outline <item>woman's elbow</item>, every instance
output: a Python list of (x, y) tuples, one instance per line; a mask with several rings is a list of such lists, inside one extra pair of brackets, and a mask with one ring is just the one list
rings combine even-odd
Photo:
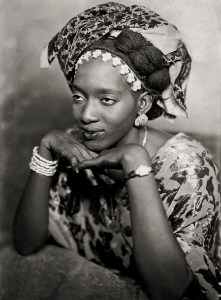
[(34, 253), (35, 252), (32, 248), (28, 248), (17, 246), (15, 244), (15, 248), (18, 253), (22, 256), (28, 256)]
[(47, 236), (49, 235), (45, 235), (45, 237), (40, 239), (30, 240), (31, 239), (27, 240), (23, 237), (15, 234), (14, 235), (13, 241), (15, 250), (21, 255), (24, 256), (28, 256), (37, 252), (43, 247), (47, 239)]
[(183, 299), (184, 296), (188, 288), (191, 284), (193, 280), (193, 276), (192, 272), (188, 269), (188, 271), (185, 277), (179, 282), (181, 283), (174, 282), (174, 283), (167, 286), (167, 284), (162, 286), (160, 289), (160, 286), (156, 294), (153, 298), (153, 300), (169, 300), (167, 299), (174, 300), (178, 300)]

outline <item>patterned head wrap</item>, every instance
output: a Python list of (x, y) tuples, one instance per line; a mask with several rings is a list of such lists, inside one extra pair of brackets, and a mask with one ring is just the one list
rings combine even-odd
[(128, 7), (114, 2), (104, 3), (87, 10), (71, 19), (61, 31), (57, 33), (45, 48), (43, 49), (41, 59), (41, 67), (45, 68), (49, 66), (56, 56), (70, 88), (72, 88), (76, 64), (77, 60), (85, 49), (106, 35), (116, 30), (120, 31), (123, 29), (128, 28), (139, 33), (161, 51), (165, 60), (165, 66), (168, 66), (171, 84), (162, 93), (161, 98), (157, 103), (164, 111), (166, 116), (173, 118), (178, 116), (187, 116), (185, 103), (186, 85), (191, 66), (191, 59), (176, 27), (169, 23), (154, 12), (143, 6), (133, 5)]

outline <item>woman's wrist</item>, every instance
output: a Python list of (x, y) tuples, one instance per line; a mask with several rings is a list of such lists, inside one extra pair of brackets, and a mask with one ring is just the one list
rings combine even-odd
[(141, 165), (146, 165), (144, 166), (150, 167), (151, 165), (151, 161), (148, 153), (145, 148), (139, 146), (137, 147), (135, 149), (135, 147), (123, 155), (122, 162), (122, 166), (124, 174), (126, 175), (132, 171), (136, 169)]
[(44, 158), (48, 160), (54, 160), (55, 158), (52, 154), (51, 150), (50, 149), (50, 145), (48, 141), (47, 137), (44, 137), (41, 141), (38, 148), (38, 154)]

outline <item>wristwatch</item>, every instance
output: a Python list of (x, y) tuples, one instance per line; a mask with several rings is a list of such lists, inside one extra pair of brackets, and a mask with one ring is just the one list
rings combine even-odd
[(139, 166), (134, 170), (130, 172), (125, 176), (124, 181), (126, 181), (130, 179), (131, 178), (137, 177), (141, 177), (149, 175), (153, 170), (152, 167), (150, 167), (145, 165), (141, 165)]

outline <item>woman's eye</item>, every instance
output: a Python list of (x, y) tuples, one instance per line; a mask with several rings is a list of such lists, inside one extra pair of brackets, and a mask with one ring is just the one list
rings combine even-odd
[(72, 97), (74, 101), (74, 102), (79, 103), (84, 101), (84, 98), (82, 96), (78, 95), (72, 95)]
[(100, 101), (104, 104), (107, 105), (112, 105), (117, 101), (109, 98), (104, 98)]

